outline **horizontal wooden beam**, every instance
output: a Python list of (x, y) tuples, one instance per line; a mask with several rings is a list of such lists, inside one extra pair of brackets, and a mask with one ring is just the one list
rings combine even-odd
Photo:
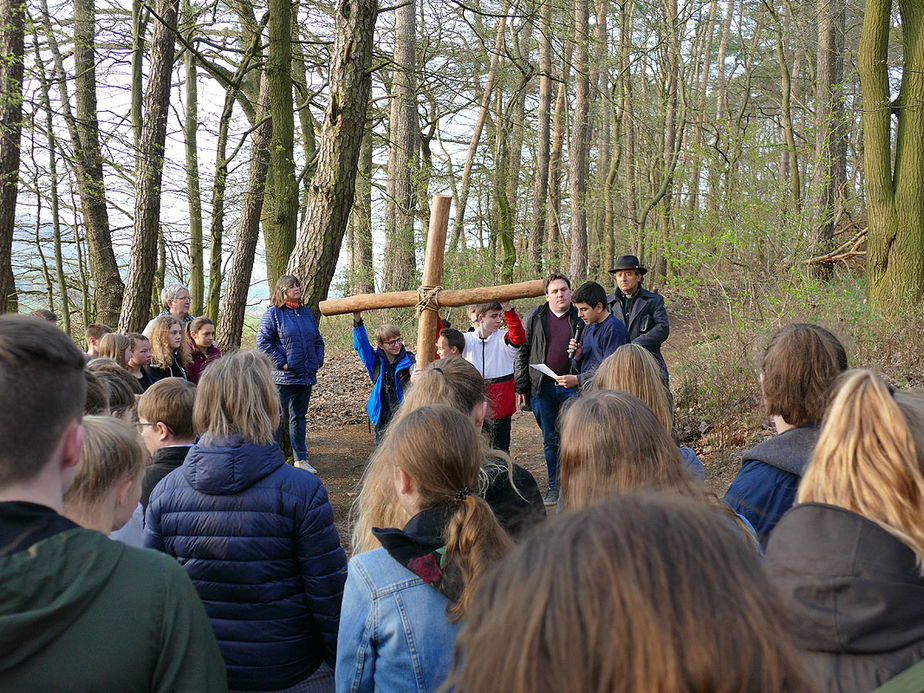
[[(444, 289), (439, 294), (438, 299), (440, 307), (455, 307), (491, 301), (506, 301), (540, 296), (544, 295), (543, 280), (535, 280), (513, 284), (469, 289)], [(319, 308), (322, 315), (329, 316), (369, 310), (417, 306), (418, 298), (416, 290), (388, 293), (360, 294), (344, 298), (320, 301)]]

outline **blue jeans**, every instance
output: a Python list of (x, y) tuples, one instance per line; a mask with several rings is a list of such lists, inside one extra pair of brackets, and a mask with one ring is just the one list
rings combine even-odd
[(556, 488), (558, 484), (558, 462), (559, 440), (558, 418), (561, 407), (568, 400), (577, 394), (577, 389), (561, 387), (550, 381), (543, 382), (537, 395), (531, 397), (531, 407), (538, 424), (542, 432), (544, 453), (548, 474), (550, 488)]
[[(307, 460), (306, 437), (307, 425), (305, 421), (312, 389), (312, 385), (277, 385), (280, 398), (282, 417), (288, 414), (289, 430), (289, 435), (293, 452), (294, 460)], [(282, 428), (281, 421), (276, 433), (276, 441), (279, 442)]]

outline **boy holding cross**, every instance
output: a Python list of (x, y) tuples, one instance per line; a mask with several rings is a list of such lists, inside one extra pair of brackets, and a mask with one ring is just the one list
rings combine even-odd
[[(484, 426), (487, 431), (491, 448), (509, 453), (511, 418), (516, 409), (516, 399), (514, 385), (514, 361), (519, 348), (525, 342), (526, 334), (519, 317), (508, 300), (502, 303), (494, 301), (475, 305), (473, 311), (478, 322), (474, 331), (463, 333), (465, 341), (464, 358), (474, 365), (486, 380), (489, 414)], [(506, 320), (508, 330), (499, 330)]]

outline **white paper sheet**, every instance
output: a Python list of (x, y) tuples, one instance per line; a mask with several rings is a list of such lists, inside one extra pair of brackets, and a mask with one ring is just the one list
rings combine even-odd
[(530, 364), (530, 367), (535, 369), (547, 376), (553, 379), (559, 377), (556, 373), (549, 368), (546, 364), (541, 363), (537, 364)]

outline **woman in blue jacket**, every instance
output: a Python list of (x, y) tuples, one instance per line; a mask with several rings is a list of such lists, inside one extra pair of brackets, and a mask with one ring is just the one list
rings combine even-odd
[(312, 677), (332, 677), (324, 662), (333, 667), (346, 564), (326, 490), (316, 476), (287, 465), (274, 437), (280, 407), (271, 376), (271, 365), (265, 355), (253, 350), (225, 356), (208, 366), (198, 386), (193, 413), (195, 428), (203, 433), (180, 467), (169, 474), (153, 489), (146, 512), (145, 545), (174, 556), (189, 574), (207, 611), (227, 667), (229, 686), (233, 689), (272, 691), (289, 688)]
[(306, 443), (306, 418), (312, 387), (316, 382), (316, 372), (324, 363), (324, 343), (312, 311), (301, 304), (301, 290), (299, 280), (294, 275), (283, 275), (278, 279), (272, 298), (272, 305), (261, 318), (256, 339), (257, 348), (269, 356), (274, 365), (273, 378), (277, 386), (283, 412), (288, 414), (289, 430), (295, 465), (313, 473), (315, 469), (308, 463)]

